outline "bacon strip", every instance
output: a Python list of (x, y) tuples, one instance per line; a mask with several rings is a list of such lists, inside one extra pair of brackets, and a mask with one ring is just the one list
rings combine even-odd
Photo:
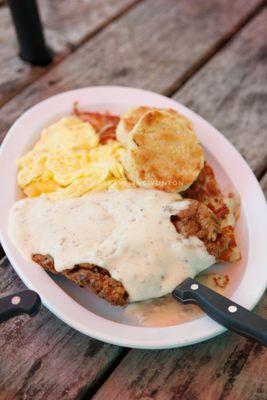
[(81, 111), (78, 110), (78, 102), (75, 102), (73, 106), (73, 113), (83, 121), (91, 124), (99, 135), (100, 137), (100, 143), (103, 144), (110, 140), (116, 140), (116, 128), (118, 124), (120, 119), (118, 116), (110, 114), (109, 112), (101, 113), (97, 112)]

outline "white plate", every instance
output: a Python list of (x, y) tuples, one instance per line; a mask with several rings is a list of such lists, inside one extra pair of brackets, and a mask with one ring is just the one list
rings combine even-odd
[(75, 329), (89, 336), (108, 342), (124, 346), (140, 348), (168, 348), (188, 345), (208, 339), (222, 333), (225, 329), (206, 316), (177, 326), (158, 328), (151, 328), (128, 325), (121, 308), (113, 306), (62, 278), (51, 277), (40, 267), (25, 261), (7, 237), (7, 224), (9, 210), (13, 203), (22, 196), (16, 184), (17, 167), (15, 161), (29, 150), (39, 136), (41, 129), (61, 117), (71, 112), (73, 103), (77, 100), (81, 109), (108, 111), (119, 115), (130, 107), (144, 105), (176, 109), (192, 120), (198, 135), (205, 148), (206, 156), (216, 173), (220, 183), (225, 190), (234, 188), (239, 193), (242, 203), (241, 217), (238, 226), (238, 243), (242, 252), (243, 260), (227, 268), (233, 285), (231, 299), (249, 309), (254, 307), (264, 292), (267, 280), (267, 212), (264, 196), (257, 181), (249, 167), (233, 146), (211, 125), (189, 109), (170, 99), (154, 93), (137, 89), (122, 87), (91, 87), (67, 92), (49, 98), (30, 109), (19, 118), (10, 129), (2, 145), (0, 155), (0, 240), (9, 259), (16, 271), (27, 286), (40, 294), (42, 301), (50, 311)]

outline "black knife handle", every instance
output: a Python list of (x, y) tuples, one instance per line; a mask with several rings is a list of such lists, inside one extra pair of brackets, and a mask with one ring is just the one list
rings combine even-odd
[(41, 305), (41, 300), (39, 296), (36, 292), (29, 290), (25, 290), (15, 294), (0, 298), (0, 322), (6, 321), (14, 316), (26, 313), (31, 316), (33, 316), (38, 313)]
[(235, 303), (229, 299), (217, 293), (193, 279), (189, 278), (176, 287), (172, 294), (174, 298), (183, 302), (184, 303), (196, 303), (213, 319), (222, 325), (242, 335), (257, 340), (267, 347), (267, 320), (264, 319), (252, 312)]

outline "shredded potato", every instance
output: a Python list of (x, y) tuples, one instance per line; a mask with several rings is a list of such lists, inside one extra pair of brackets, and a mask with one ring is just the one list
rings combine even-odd
[(116, 140), (116, 129), (120, 119), (118, 116), (114, 116), (107, 112), (103, 113), (96, 112), (80, 111), (78, 109), (78, 104), (76, 101), (73, 108), (74, 114), (78, 117), (83, 121), (91, 124), (97, 132), (99, 136), (100, 143), (105, 143), (109, 140)]

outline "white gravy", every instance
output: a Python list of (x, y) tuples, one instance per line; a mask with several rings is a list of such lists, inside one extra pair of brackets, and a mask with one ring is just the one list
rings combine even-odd
[(125, 315), (131, 324), (150, 327), (157, 327), (172, 326), (191, 321), (198, 318), (204, 314), (197, 305), (191, 304), (183, 304), (174, 299), (171, 295), (166, 295), (165, 297), (158, 298), (137, 302), (130, 303), (125, 309)]
[(177, 233), (169, 217), (188, 207), (190, 201), (181, 199), (180, 195), (155, 190), (139, 189), (131, 189), (114, 192), (103, 192), (95, 193), (79, 198), (53, 202), (44, 196), (37, 198), (29, 198), (18, 201), (11, 209), (9, 221), (9, 235), (14, 243), (27, 259), (31, 259), (32, 253), (50, 254), (54, 260), (55, 269), (59, 272), (70, 268), (79, 263), (92, 263), (107, 269), (113, 278), (121, 281), (129, 295), (129, 301), (137, 301), (151, 298), (160, 297), (170, 292), (187, 277), (194, 277), (196, 274), (214, 264), (215, 258), (208, 253), (203, 243), (196, 237), (186, 238)]
[[(138, 325), (150, 327), (157, 327), (172, 326), (191, 321), (204, 315), (204, 313), (196, 304), (184, 304), (176, 300), (171, 295), (167, 295), (162, 297), (143, 301), (130, 303), (125, 309), (125, 315), (129, 322), (134, 325)], [(227, 297), (231, 295), (231, 291), (228, 284), (225, 288), (220, 288), (215, 284), (214, 277), (219, 274), (209, 271), (197, 277), (197, 280), (218, 293)]]

